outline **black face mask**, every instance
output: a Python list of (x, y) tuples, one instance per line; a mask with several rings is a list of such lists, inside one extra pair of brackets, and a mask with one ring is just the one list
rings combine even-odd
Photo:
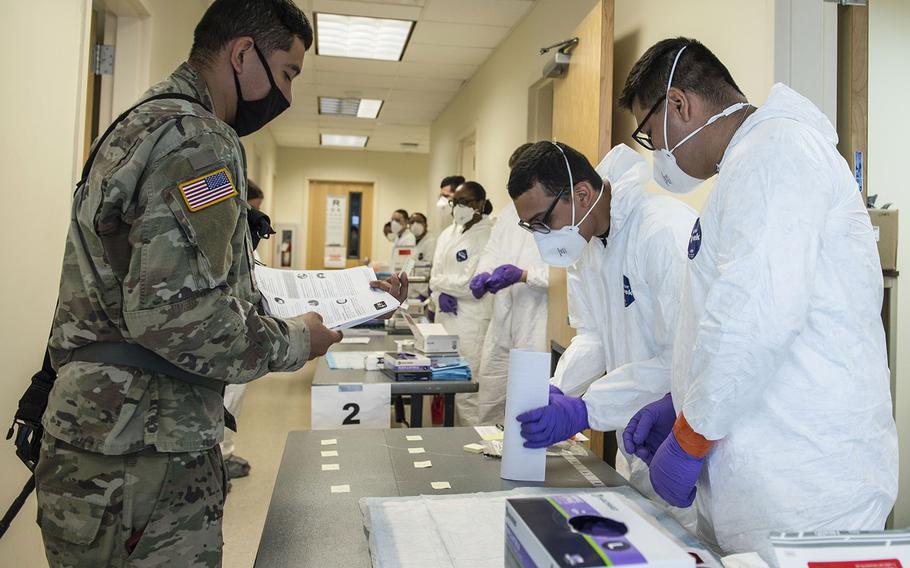
[(237, 107), (232, 127), (240, 137), (256, 132), (288, 108), (290, 104), (276, 84), (269, 66), (258, 46), (253, 46), (265, 70), (271, 87), (269, 92), (264, 98), (253, 101), (244, 100), (241, 91), (239, 80), (235, 71), (234, 76), (237, 95)]

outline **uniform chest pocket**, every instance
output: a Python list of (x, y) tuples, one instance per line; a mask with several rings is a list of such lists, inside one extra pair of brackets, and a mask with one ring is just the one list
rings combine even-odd
[(214, 287), (224, 283), (234, 261), (234, 237), (237, 231), (241, 211), (245, 213), (243, 205), (236, 194), (228, 198), (192, 211), (179, 187), (169, 189), (165, 197), (168, 207), (174, 216), (180, 231), (185, 239), (196, 252), (198, 272), (207, 286)]

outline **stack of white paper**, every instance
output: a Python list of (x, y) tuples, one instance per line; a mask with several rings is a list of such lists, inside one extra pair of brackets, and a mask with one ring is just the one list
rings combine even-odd
[(259, 267), (254, 272), (268, 314), (280, 317), (293, 317), (309, 312), (318, 312), (323, 318), (324, 324), (331, 329), (342, 329), (355, 326), (393, 311), (401, 305), (393, 296), (383, 291), (371, 289), (369, 283), (377, 278), (372, 269), (364, 266), (347, 269), (311, 271), (287, 270)]
[(509, 376), (507, 390), (501, 478), (519, 481), (543, 481), (545, 477), (546, 463), (546, 448), (531, 449), (523, 447), (524, 441), (520, 431), (521, 426), (516, 417), (524, 412), (547, 405), (549, 396), (549, 384), (550, 354), (521, 349), (512, 349), (510, 353)]

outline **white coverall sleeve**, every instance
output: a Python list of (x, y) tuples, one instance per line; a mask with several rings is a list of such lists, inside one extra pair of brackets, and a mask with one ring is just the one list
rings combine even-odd
[(528, 274), (526, 283), (532, 288), (541, 289), (547, 289), (549, 285), (549, 265), (541, 261), (540, 263), (534, 263), (530, 266), (520, 268), (526, 269)]
[(502, 217), (498, 217), (491, 231), (490, 237), (485, 246), (477, 265), (475, 274), (486, 272), (492, 273), (494, 269), (502, 264), (502, 258), (501, 251), (504, 247), (504, 239), (505, 228), (503, 225), (505, 221)]
[[(639, 240), (638, 254), (654, 308), (653, 320), (651, 324), (657, 352), (651, 358), (627, 363), (610, 371), (591, 385), (584, 396), (588, 412), (589, 423), (593, 429), (601, 431), (623, 430), (636, 412), (646, 405), (661, 398), (670, 391), (670, 372), (672, 360), (673, 343), (679, 308), (679, 295), (687, 261), (685, 249), (688, 233), (674, 234), (674, 227), (667, 225), (652, 235)], [(681, 225), (691, 227), (694, 218)]]
[(739, 416), (749, 412), (773, 379), (784, 360), (784, 354), (805, 325), (809, 313), (820, 243), (830, 199), (825, 189), (834, 185), (826, 164), (803, 160), (799, 164), (792, 156), (806, 156), (804, 149), (792, 150), (786, 146), (805, 143), (796, 139), (753, 149), (723, 170), (715, 191), (725, 190), (716, 232), (702, 236), (716, 243), (718, 276), (706, 292), (704, 309), (697, 326), (691, 374), (683, 401), (674, 401), (695, 431), (710, 440), (724, 439)]
[(581, 396), (592, 382), (604, 374), (606, 365), (603, 347), (597, 327), (591, 319), (592, 311), (585, 295), (581, 282), (581, 275), (571, 271), (568, 275), (568, 308), (570, 325), (576, 330), (576, 334), (572, 339), (559, 361), (551, 384), (561, 389), (566, 395)]

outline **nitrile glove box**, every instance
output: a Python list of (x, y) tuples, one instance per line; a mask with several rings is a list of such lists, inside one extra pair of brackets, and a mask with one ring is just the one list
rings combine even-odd
[(647, 520), (620, 495), (605, 492), (508, 499), (506, 503), (505, 550), (506, 568), (535, 568), (568, 567), (586, 568), (621, 567), (695, 568), (695, 560), (677, 543)]
[(425, 354), (450, 353), (458, 352), (459, 348), (459, 337), (456, 335), (449, 334), (443, 325), (438, 323), (417, 323), (409, 314), (405, 314), (404, 317), (410, 329), (414, 336), (415, 348), (419, 351)]

